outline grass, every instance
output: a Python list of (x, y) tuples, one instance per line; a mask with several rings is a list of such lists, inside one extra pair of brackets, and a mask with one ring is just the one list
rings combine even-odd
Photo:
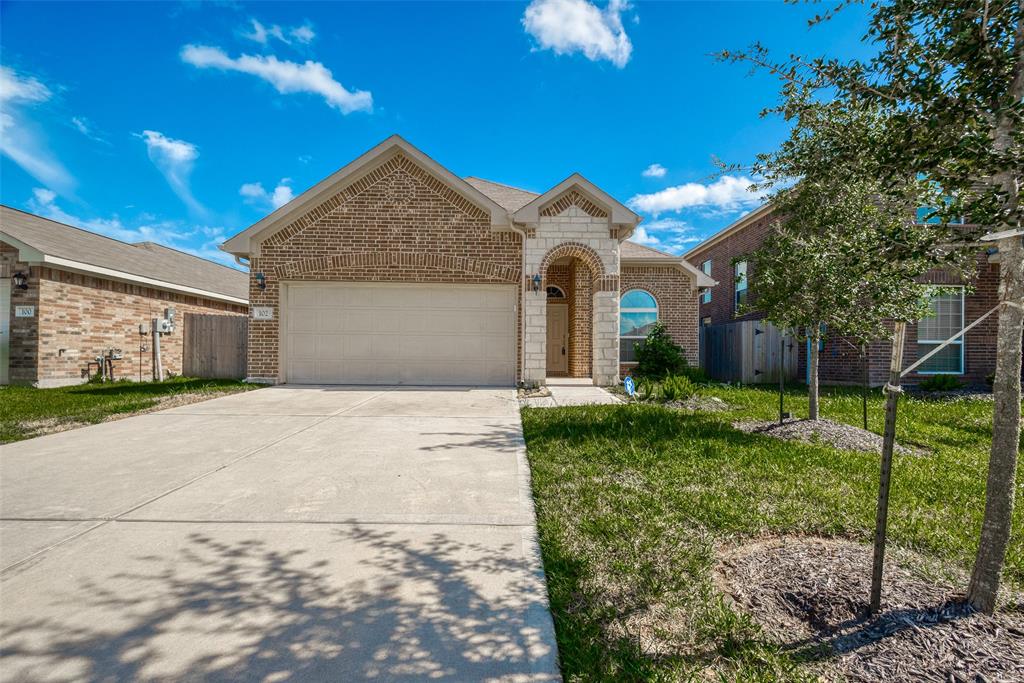
[[(777, 418), (778, 394), (768, 389), (715, 387), (704, 390), (737, 408), (725, 413), (692, 414), (652, 405), (596, 406), (523, 410), (523, 419), (532, 473), (542, 550), (565, 680), (802, 680), (811, 670), (767, 640), (749, 619), (729, 606), (712, 583), (716, 547), (750, 538), (784, 534), (833, 536), (869, 542), (873, 530), (878, 481), (878, 455), (840, 451), (824, 445), (788, 442), (732, 429), (731, 420)], [(889, 526), (890, 545), (918, 551), (953, 568), (969, 569), (974, 558), (982, 513), (993, 404), (982, 401), (931, 402), (909, 398), (900, 401), (897, 440), (929, 449), (928, 457), (897, 456), (894, 467)], [(861, 406), (857, 390), (824, 390), (821, 416), (860, 426)], [(1007, 581), (1024, 585), (1024, 515), (1018, 505), (1007, 562)], [(873, 393), (869, 403), (869, 429), (881, 433), (883, 414), (881, 393)], [(787, 391), (786, 410), (806, 416), (807, 398), (798, 388)]]
[(0, 386), (0, 444), (29, 438), (61, 426), (99, 423), (114, 415), (140, 411), (156, 406), (162, 398), (182, 394), (221, 394), (249, 390), (257, 386), (234, 380), (200, 379), (178, 377), (160, 382), (133, 382), (95, 383), (48, 389), (40, 389), (22, 386)]

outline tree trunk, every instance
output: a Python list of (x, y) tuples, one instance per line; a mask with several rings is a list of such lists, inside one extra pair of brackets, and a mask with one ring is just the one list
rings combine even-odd
[(906, 326), (905, 322), (896, 321), (891, 353), (889, 380), (885, 390), (886, 396), (885, 417), (880, 472), (880, 483), (876, 511), (876, 527), (874, 539), (872, 581), (869, 604), (870, 613), (876, 614), (880, 608), (885, 546), (886, 542), (892, 458), (894, 449), (896, 418), (901, 376), (902, 363)]
[(978, 550), (968, 590), (968, 601), (975, 609), (989, 614), (994, 611), (1001, 573), (1010, 536), (1018, 451), (1020, 442), (1022, 338), (1024, 331), (1024, 247), (1020, 235), (999, 241), (1000, 300), (1003, 304), (999, 313), (994, 394), (993, 434), (987, 480), (985, 510)]
[[(986, 504), (978, 550), (968, 590), (968, 601), (976, 609), (986, 613), (994, 612), (1001, 573), (1009, 540), (1013, 507), (1017, 457), (1020, 444), (1022, 327), (1024, 323), (1024, 239), (1019, 235), (999, 240), (1000, 302), (994, 387), (993, 436), (986, 487)], [(1021, 169), (1012, 167), (995, 174), (994, 180), (1005, 194), (1007, 215), (1013, 217), (996, 230), (1023, 228), (1019, 215), (1018, 194), (1023, 179)], [(1013, 74), (1008, 91), (1009, 100), (1017, 104), (1024, 99), (1024, 16), (1019, 16), (1015, 32)], [(1008, 108), (998, 114), (993, 131), (993, 149), (1001, 153), (1010, 149), (1018, 131), (1018, 120)]]
[(817, 420), (819, 417), (819, 396), (818, 385), (819, 363), (820, 324), (814, 326), (811, 332), (810, 337), (811, 344), (809, 358), (808, 394), (809, 402), (809, 420)]

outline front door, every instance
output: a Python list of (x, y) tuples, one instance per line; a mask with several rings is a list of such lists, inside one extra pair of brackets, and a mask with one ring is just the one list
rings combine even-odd
[(568, 367), (567, 357), (568, 335), (568, 306), (564, 304), (556, 304), (549, 301), (547, 307), (547, 374), (562, 373), (567, 373)]
[(9, 380), (10, 328), (10, 294), (11, 280), (3, 277), (0, 281), (0, 384), (7, 384)]

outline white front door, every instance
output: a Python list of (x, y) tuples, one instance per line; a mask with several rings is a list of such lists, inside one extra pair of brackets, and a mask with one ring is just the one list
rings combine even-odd
[(568, 348), (568, 306), (564, 304), (557, 304), (549, 301), (547, 305), (547, 373), (566, 373), (568, 368), (567, 356)]
[(0, 283), (0, 384), (7, 384), (9, 380), (10, 334), (10, 314), (11, 304), (10, 300), (11, 282), (10, 278), (1, 278)]
[(460, 385), (513, 386), (515, 379), (516, 347), (516, 287), (512, 285), (337, 283), (289, 283), (282, 306), (285, 328), (284, 368), (286, 382), (309, 384)]

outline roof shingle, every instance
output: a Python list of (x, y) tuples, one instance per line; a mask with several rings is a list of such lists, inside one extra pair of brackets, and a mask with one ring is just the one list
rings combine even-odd
[(226, 266), (152, 242), (130, 244), (9, 207), (0, 204), (0, 231), (46, 255), (162, 281), (170, 284), (198, 289), (241, 299), (248, 300), (248, 274)]

